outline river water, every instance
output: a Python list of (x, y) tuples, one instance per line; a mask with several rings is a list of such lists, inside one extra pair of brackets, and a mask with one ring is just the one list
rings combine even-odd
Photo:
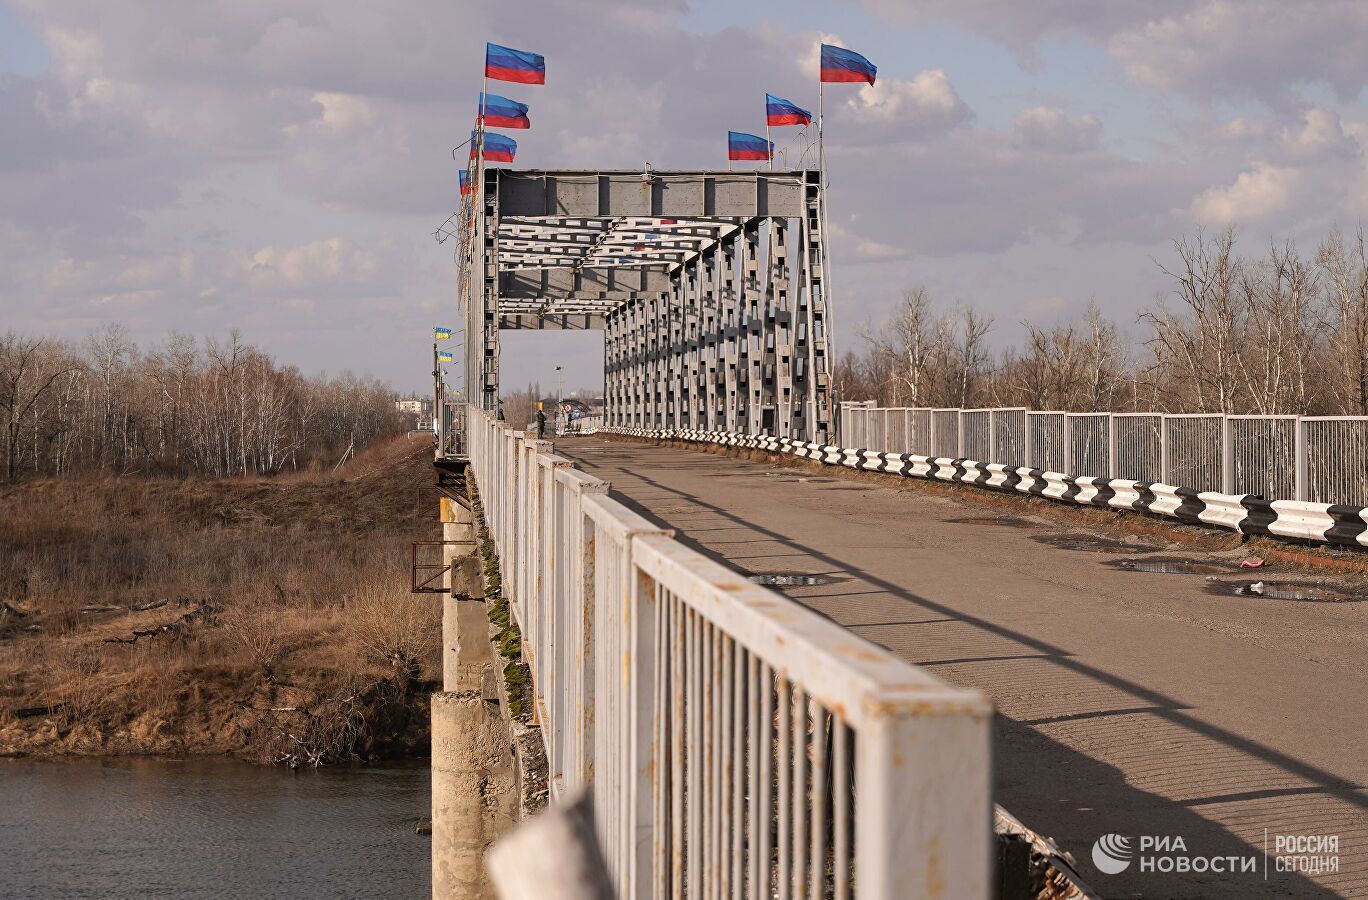
[(429, 767), (338, 769), (298, 772), (218, 760), (177, 762), (146, 760), (54, 763), (0, 760), (0, 898), (226, 898), (235, 897), (418, 898), (430, 895), (429, 837), (415, 834), (415, 822), (429, 813)]

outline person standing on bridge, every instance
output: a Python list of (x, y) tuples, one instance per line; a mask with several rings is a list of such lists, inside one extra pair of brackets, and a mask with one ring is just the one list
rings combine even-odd
[(536, 422), (537, 424), (538, 440), (543, 440), (545, 435), (545, 429), (547, 420), (541, 401), (537, 406)]

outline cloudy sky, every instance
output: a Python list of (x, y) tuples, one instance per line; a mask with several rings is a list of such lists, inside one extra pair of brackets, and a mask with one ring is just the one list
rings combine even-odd
[[(835, 290), (846, 341), (859, 321), (876, 321), (909, 285), (924, 284), (943, 302), (970, 301), (996, 316), (995, 341), (1013, 343), (1023, 316), (1047, 322), (1076, 314), (1091, 297), (1124, 325), (1164, 284), (1153, 260), (1170, 258), (1169, 241), (1197, 224), (1239, 223), (1245, 249), (1255, 253), (1270, 236), (1293, 237), (1309, 249), (1333, 222), (1352, 227), (1368, 212), (1367, 3), (1350, 0), (849, 0), (763, 2), (600, 0), (320, 0), (213, 2), (178, 0), (0, 0), (0, 328), (77, 338), (105, 321), (120, 321), (142, 342), (174, 329), (218, 335), (233, 327), (306, 371), (356, 369), (414, 388), (424, 384), (431, 324), (454, 324), (452, 255), (430, 235), (456, 204), (452, 147), (470, 130), (486, 39), (546, 55), (546, 86), (505, 85), (502, 93), (531, 103), (532, 131), (519, 133), (519, 164), (531, 167), (723, 167), (726, 129), (760, 130), (764, 91), (815, 104), (814, 44), (823, 37), (861, 51), (879, 66), (878, 86), (831, 85), (827, 107)], [(588, 382), (600, 363), (592, 335), (516, 334), (506, 344), (506, 381), (552, 383), (556, 363)]]

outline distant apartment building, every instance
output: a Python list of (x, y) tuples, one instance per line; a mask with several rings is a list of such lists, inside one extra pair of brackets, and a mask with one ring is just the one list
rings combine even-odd
[(415, 430), (432, 430), (432, 398), (403, 398), (395, 401), (395, 407), (400, 413), (413, 415), (416, 419)]

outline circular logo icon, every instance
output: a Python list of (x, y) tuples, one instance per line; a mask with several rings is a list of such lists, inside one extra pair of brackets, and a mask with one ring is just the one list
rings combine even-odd
[(1095, 842), (1092, 851), (1092, 859), (1096, 868), (1104, 874), (1113, 875), (1118, 874), (1126, 870), (1130, 864), (1132, 856), (1131, 843), (1129, 838), (1114, 833), (1104, 835)]

